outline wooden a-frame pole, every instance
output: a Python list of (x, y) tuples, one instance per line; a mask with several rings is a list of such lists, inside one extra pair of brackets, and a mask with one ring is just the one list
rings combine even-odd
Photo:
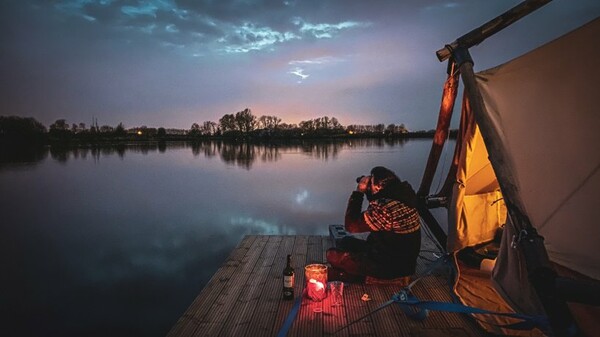
[(468, 49), (480, 43), (487, 38), (491, 36), (525, 16), (552, 1), (553, 0), (526, 0), (497, 17), (487, 22), (481, 26), (460, 37), (453, 42), (447, 45), (443, 48), (437, 51), (436, 54), (441, 63), (450, 57), (452, 53), (452, 51), (460, 47)]
[(459, 77), (458, 70), (454, 61), (449, 59), (448, 64), (448, 76), (444, 85), (437, 126), (426, 166), (417, 195), (425, 197), (431, 193), (430, 189), (445, 142), (448, 137), (450, 124), (454, 108), (458, 90), (459, 82)]

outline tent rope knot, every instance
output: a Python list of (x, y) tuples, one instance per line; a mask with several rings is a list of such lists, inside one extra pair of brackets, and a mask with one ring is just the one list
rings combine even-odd
[(418, 305), (420, 302), (417, 297), (410, 292), (410, 289), (405, 288), (400, 291), (392, 296), (392, 300), (397, 303), (406, 316), (417, 321), (421, 321), (425, 320), (428, 316), (429, 310), (425, 308), (420, 308)]

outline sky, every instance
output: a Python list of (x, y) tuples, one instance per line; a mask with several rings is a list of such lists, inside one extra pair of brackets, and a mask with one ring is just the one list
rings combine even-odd
[[(68, 123), (89, 123), (96, 118), (99, 125), (115, 126), (121, 122), (127, 127), (143, 126), (189, 129), (192, 123), (216, 122), (224, 115), (250, 108), (253, 114), (277, 116), (285, 123), (295, 123), (323, 116), (336, 117), (342, 125), (356, 124), (403, 123), (411, 130), (435, 129), (447, 64), (437, 61), (435, 51), (519, 3), (514, 0), (370, 0), (120, 0), (1, 0), (0, 8), (0, 114), (33, 117), (47, 126), (59, 119), (66, 119)], [(498, 65), (554, 39), (600, 16), (600, 0), (555, 0), (470, 50), (477, 71)]]

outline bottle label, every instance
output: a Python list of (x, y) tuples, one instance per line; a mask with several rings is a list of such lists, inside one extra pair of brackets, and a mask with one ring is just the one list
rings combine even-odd
[(284, 276), (284, 287), (291, 288), (293, 287), (294, 281), (294, 277), (292, 276)]

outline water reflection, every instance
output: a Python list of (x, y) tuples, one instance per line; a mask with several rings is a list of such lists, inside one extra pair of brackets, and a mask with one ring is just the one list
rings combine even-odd
[(327, 225), (342, 222), (349, 193), (356, 187), (355, 178), (378, 164), (392, 168), (403, 178), (416, 185), (420, 179), (431, 142), (426, 140), (396, 141), (359, 139), (322, 142), (292, 142), (249, 144), (222, 142), (197, 142), (142, 143), (70, 148), (42, 147), (20, 152), (2, 152), (0, 164), (0, 263), (3, 267), (0, 288), (11, 291), (0, 292), (0, 324), (5, 335), (64, 336), (164, 336), (237, 244), (246, 234), (309, 235), (327, 235)]
[(0, 168), (18, 165), (33, 165), (38, 162), (43, 161), (48, 155), (48, 151), (47, 147), (39, 145), (23, 146), (18, 146), (14, 144), (0, 143)]
[(28, 163), (32, 164), (44, 160), (49, 156), (54, 160), (63, 164), (72, 159), (77, 160), (91, 158), (98, 160), (105, 157), (117, 155), (121, 160), (128, 153), (140, 153), (145, 155), (155, 152), (164, 153), (168, 150), (185, 149), (190, 149), (194, 156), (202, 155), (206, 158), (212, 158), (218, 156), (224, 163), (247, 169), (251, 169), (254, 163), (258, 161), (266, 163), (279, 161), (282, 152), (298, 152), (316, 159), (327, 160), (331, 159), (335, 160), (342, 150), (355, 147), (367, 148), (389, 146), (401, 146), (408, 140), (404, 139), (350, 139), (325, 141), (321, 140), (296, 140), (281, 142), (261, 143), (222, 141), (174, 142), (147, 142), (68, 146), (46, 146), (24, 147), (12, 146), (1, 149), (0, 156), (0, 166), (18, 163)]

